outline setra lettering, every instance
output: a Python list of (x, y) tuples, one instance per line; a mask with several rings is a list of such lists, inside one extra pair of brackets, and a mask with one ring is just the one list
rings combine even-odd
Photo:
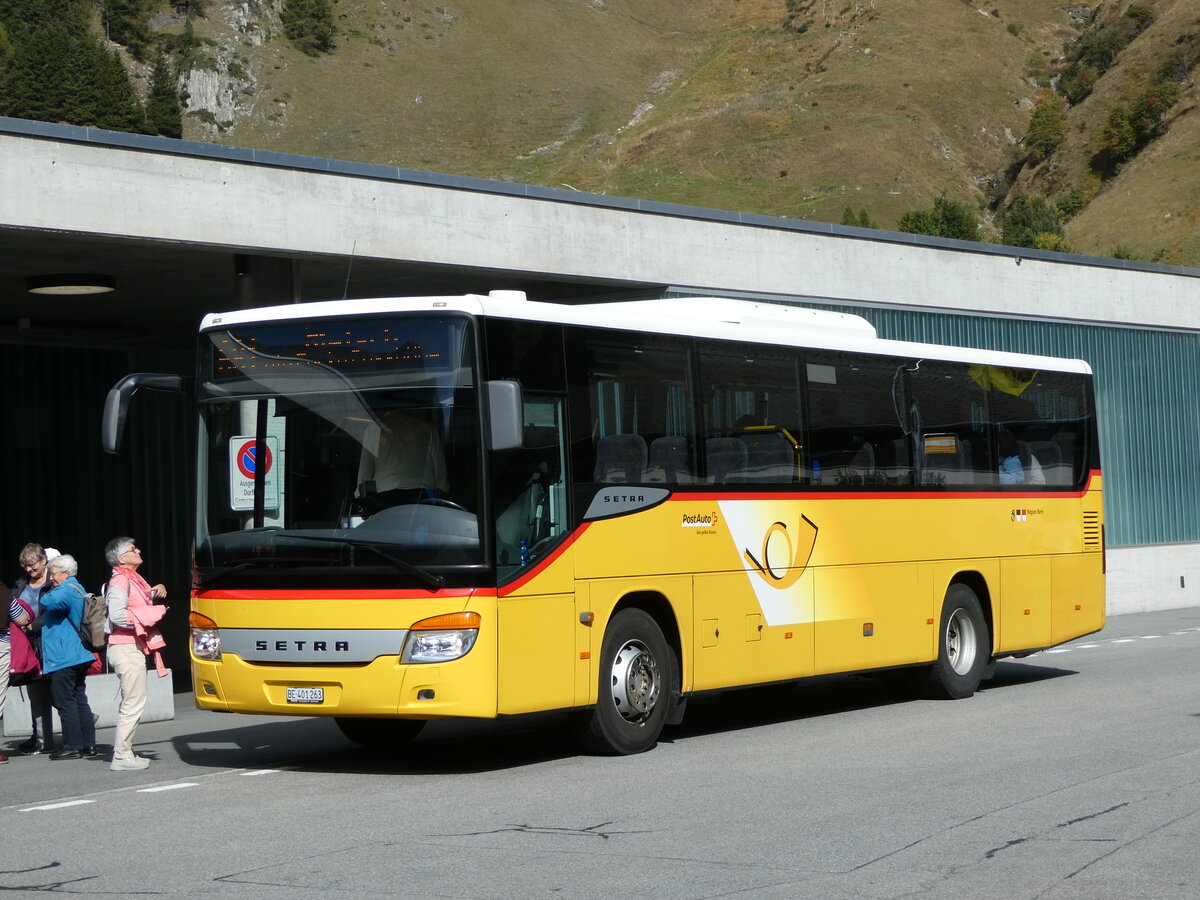
[[(272, 649), (277, 652), (287, 652), (291, 651), (302, 652), (311, 644), (311, 652), (331, 652), (330, 642), (325, 640), (296, 640), (292, 641), (284, 640), (277, 640), (273, 642), (266, 640), (255, 640), (255, 651), (266, 651)], [(349, 641), (339, 640), (332, 642), (332, 652), (338, 653), (350, 651)]]

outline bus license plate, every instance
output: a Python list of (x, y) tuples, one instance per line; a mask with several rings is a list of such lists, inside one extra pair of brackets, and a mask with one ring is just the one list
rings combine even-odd
[(323, 688), (300, 687), (286, 687), (286, 699), (288, 703), (310, 704), (317, 703), (315, 704), (323, 703), (324, 696), (324, 692)]

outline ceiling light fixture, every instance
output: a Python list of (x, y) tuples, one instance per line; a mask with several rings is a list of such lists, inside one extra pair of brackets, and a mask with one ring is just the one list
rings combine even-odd
[(107, 293), (116, 289), (116, 279), (110, 276), (94, 274), (62, 274), (30, 277), (27, 282), (27, 292), (35, 294), (61, 296), (85, 295)]

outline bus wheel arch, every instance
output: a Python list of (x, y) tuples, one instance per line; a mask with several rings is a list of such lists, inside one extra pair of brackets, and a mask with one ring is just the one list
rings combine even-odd
[(671, 720), (678, 702), (681, 675), (678, 629), (667, 601), (658, 594), (635, 594), (624, 598), (614, 609), (606, 627), (598, 663), (598, 703), (579, 722), (579, 737), (590, 751), (611, 755), (628, 755), (651, 749), (655, 745), (664, 726)]
[(985, 583), (977, 573), (963, 573), (952, 581), (947, 588), (940, 612), (937, 643), (937, 656), (928, 671), (925, 687), (926, 696), (937, 699), (962, 699), (973, 695), (989, 669), (992, 644), (992, 616), (984, 609), (990, 610), (990, 602)]

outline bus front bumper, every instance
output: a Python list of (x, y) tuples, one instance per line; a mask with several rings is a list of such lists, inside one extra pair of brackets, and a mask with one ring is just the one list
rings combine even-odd
[(494, 655), (481, 641), (464, 657), (450, 662), (427, 664), (402, 664), (397, 656), (381, 657), (366, 665), (302, 666), (249, 663), (229, 653), (216, 661), (192, 658), (193, 692), (197, 708), (238, 713), (287, 715), (428, 718), (459, 717), (492, 718), (496, 716), (496, 669)]

